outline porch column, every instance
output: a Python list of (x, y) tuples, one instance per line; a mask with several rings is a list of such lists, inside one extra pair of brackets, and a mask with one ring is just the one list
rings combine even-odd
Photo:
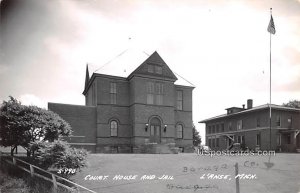
[(294, 133), (292, 141), (292, 144), (296, 146), (297, 144), (297, 137), (300, 132), (300, 130), (296, 130)]

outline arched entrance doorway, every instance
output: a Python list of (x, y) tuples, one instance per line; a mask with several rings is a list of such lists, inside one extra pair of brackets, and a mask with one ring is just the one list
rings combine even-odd
[(149, 139), (151, 143), (160, 143), (161, 141), (161, 123), (160, 119), (156, 118), (158, 117), (153, 117), (150, 121), (150, 139)]

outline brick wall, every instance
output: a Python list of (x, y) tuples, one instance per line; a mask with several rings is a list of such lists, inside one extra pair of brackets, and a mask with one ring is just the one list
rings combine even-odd
[[(257, 134), (261, 134), (261, 143), (260, 148), (263, 150), (268, 150), (270, 143), (269, 117), (269, 109), (262, 109), (260, 110), (251, 112), (243, 114), (234, 115), (206, 122), (206, 145), (210, 145), (208, 139), (210, 137), (215, 138), (219, 136), (219, 147), (212, 147), (212, 149), (219, 150), (226, 149), (227, 145), (225, 139), (227, 138), (222, 133), (220, 124), (224, 124), (224, 132), (230, 134), (235, 134), (235, 142), (237, 142), (237, 136), (245, 136), (245, 145), (251, 149), (256, 149), (256, 138)], [(279, 130), (300, 129), (300, 113), (296, 111), (290, 111), (279, 109), (272, 109), (272, 129), (271, 133), (272, 149), (274, 150), (278, 149), (277, 139), (277, 135), (279, 135)], [(241, 130), (237, 130), (237, 122), (242, 119), (242, 125), (243, 125)], [(277, 126), (276, 122), (277, 120), (277, 116), (280, 116), (280, 126)], [(214, 125), (215, 133), (209, 133), (209, 126), (211, 131)], [(231, 130), (228, 129), (229, 121), (233, 125)], [(292, 118), (292, 122), (291, 126), (288, 120), (288, 119)], [(217, 126), (215, 125), (219, 125), (219, 132), (216, 131)], [(282, 138), (282, 144), (286, 143), (284, 138)], [(257, 122), (258, 117), (260, 124), (258, 127)]]
[[(61, 116), (61, 117), (71, 125), (73, 132), (72, 134), (74, 137), (67, 138), (70, 143), (89, 143), (89, 145), (97, 143), (96, 142), (96, 107), (92, 107), (76, 105), (61, 104), (53, 103), (48, 103), (48, 109), (56, 113)], [(89, 149), (93, 149), (90, 146)]]

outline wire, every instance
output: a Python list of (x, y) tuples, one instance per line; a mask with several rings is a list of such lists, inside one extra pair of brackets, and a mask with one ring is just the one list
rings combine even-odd
[(196, 86), (186, 79), (181, 76), (177, 73), (173, 71), (173, 72), (181, 78), (183, 79), (193, 86), (196, 87)]
[(125, 53), (129, 50), (128, 47), (127, 49), (123, 51), (119, 54), (104, 64), (99, 68), (94, 71), (95, 72), (101, 69), (105, 66), (111, 62)]

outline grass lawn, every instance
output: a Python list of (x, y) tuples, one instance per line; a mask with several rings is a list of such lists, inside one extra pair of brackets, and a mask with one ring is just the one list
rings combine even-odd
[[(207, 156), (199, 156), (196, 154), (90, 154), (88, 160), (88, 167), (81, 172), (72, 177), (74, 181), (84, 186), (97, 192), (120, 193), (167, 193), (176, 192), (180, 193), (197, 192), (226, 193), (236, 193), (235, 169), (234, 164), (238, 163), (239, 174), (246, 174), (245, 179), (239, 179), (240, 193), (300, 193), (300, 154), (289, 154), (281, 153), (274, 156), (217, 156), (213, 157)], [(117, 175), (126, 176), (126, 179), (113, 179)], [(169, 179), (157, 179), (163, 175), (168, 175)], [(148, 179), (141, 179), (144, 175), (148, 175)]]

